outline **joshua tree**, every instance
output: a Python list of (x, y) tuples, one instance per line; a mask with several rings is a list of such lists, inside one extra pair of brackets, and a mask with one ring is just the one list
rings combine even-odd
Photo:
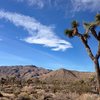
[[(85, 29), (85, 32), (84, 33), (80, 33), (78, 28), (79, 24), (77, 21), (73, 21), (72, 24), (72, 28), (71, 29), (67, 29), (65, 30), (65, 34), (70, 38), (77, 36), (82, 42), (84, 45), (89, 56), (93, 62), (95, 66), (95, 70), (97, 79), (97, 88), (99, 95), (100, 93), (100, 68), (99, 64), (100, 52), (100, 14), (98, 14), (95, 16), (95, 20), (94, 21), (89, 23), (85, 22), (84, 21), (83, 25)], [(98, 48), (96, 54), (93, 53), (91, 48), (90, 47), (89, 38), (93, 36), (95, 38), (98, 44)]]

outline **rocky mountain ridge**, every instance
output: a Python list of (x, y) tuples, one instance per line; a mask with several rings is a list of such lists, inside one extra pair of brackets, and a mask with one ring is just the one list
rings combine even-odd
[(24, 79), (37, 78), (37, 77), (41, 80), (49, 81), (54, 80), (67, 81), (71, 81), (83, 79), (87, 79), (95, 75), (95, 73), (91, 72), (85, 72), (73, 71), (65, 69), (53, 70), (46, 69), (32, 65), (29, 65), (25, 66), (0, 66), (0, 78), (11, 77), (15, 77)]

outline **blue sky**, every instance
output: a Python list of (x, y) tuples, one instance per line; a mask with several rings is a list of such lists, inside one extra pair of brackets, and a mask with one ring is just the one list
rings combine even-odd
[[(85, 49), (83, 45), (79, 39), (77, 38), (70, 39), (64, 35), (64, 31), (65, 29), (70, 27), (70, 22), (75, 19), (79, 21), (80, 23), (80, 32), (84, 32), (83, 26), (82, 28), (81, 26), (83, 21), (90, 21), (94, 20), (94, 16), (99, 12), (100, 5), (100, 0), (0, 0), (0, 65), (31, 65), (31, 64), (50, 69), (55, 69), (64, 68), (73, 70), (86, 71), (94, 71), (93, 63), (92, 63), (90, 58), (89, 58)], [(94, 53), (95, 53), (96, 45), (97, 45), (95, 41), (91, 37), (90, 42)]]

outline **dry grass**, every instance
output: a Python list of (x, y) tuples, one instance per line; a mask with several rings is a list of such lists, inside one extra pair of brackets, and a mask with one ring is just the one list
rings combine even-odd
[(96, 94), (91, 94), (87, 93), (89, 94), (83, 94), (76, 100), (100, 100), (100, 96)]
[[(10, 82), (3, 84), (3, 86), (0, 86), (1, 94), (4, 96), (2, 97), (1, 95), (0, 100), (99, 100), (100, 98), (98, 95), (92, 93), (94, 92), (90, 91), (93, 90), (95, 93), (95, 88), (91, 87), (94, 86), (93, 79), (91, 82), (91, 79), (87, 81), (86, 80), (82, 80), (71, 82), (69, 82), (65, 83), (67, 82), (57, 81), (52, 81), (49, 83), (44, 82), (39, 80), (37, 82), (37, 80), (32, 82), (32, 79), (31, 82), (27, 83), (27, 81), (16, 82), (12, 84), (10, 84)], [(23, 82), (25, 83), (20, 83)]]

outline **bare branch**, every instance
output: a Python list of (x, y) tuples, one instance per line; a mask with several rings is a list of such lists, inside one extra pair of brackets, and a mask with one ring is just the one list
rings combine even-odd
[(100, 30), (98, 33), (98, 38), (100, 42)]
[(79, 33), (77, 35), (81, 40), (85, 47), (88, 53), (88, 54), (93, 61), (95, 58), (91, 50), (91, 49), (88, 44), (86, 40), (85, 40), (83, 35)]
[(98, 52), (97, 50), (96, 58), (99, 59), (100, 55), (100, 42), (99, 40), (98, 47)]
[(91, 28), (91, 31), (92, 35), (97, 39), (95, 40), (99, 40), (99, 38), (94, 28)]

